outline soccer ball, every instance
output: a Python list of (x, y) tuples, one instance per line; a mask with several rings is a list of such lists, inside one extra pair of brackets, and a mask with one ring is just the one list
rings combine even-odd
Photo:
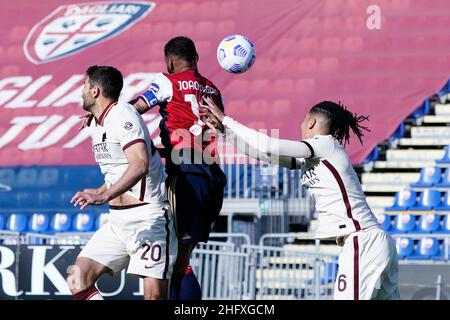
[(251, 68), (255, 61), (255, 49), (253, 44), (250, 40), (243, 36), (239, 35), (231, 35), (222, 40), (217, 49), (217, 58), (220, 65), (223, 69), (229, 72), (234, 73), (241, 73), (245, 72)]

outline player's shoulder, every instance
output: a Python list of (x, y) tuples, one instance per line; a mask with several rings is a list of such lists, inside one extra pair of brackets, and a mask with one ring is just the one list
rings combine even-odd
[(123, 101), (119, 101), (116, 106), (112, 108), (107, 117), (105, 120), (105, 123), (108, 123), (113, 125), (127, 121), (139, 122), (139, 118), (140, 116), (138, 112), (132, 105), (128, 103)]
[(326, 157), (333, 153), (339, 143), (333, 136), (329, 135), (314, 135), (316, 136), (309, 138), (301, 140), (311, 149), (314, 156), (319, 158)]

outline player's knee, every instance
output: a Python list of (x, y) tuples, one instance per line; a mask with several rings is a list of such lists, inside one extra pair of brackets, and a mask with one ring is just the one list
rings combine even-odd
[(77, 259), (77, 263), (74, 265), (70, 266), (66, 280), (70, 290), (73, 294), (81, 291), (84, 290), (93, 284), (93, 282), (88, 279), (87, 274), (87, 273), (83, 271), (83, 267), (79, 264)]

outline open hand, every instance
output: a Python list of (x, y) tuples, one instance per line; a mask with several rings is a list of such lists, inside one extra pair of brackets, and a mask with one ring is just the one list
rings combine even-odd
[(75, 207), (80, 204), (80, 210), (82, 210), (88, 206), (89, 205), (101, 205), (108, 201), (108, 197), (103, 193), (102, 194), (98, 194), (87, 192), (77, 192), (72, 198), (70, 202), (74, 204), (74, 208)]
[(222, 122), (225, 116), (225, 115), (221, 109), (215, 104), (212, 98), (208, 96), (204, 96), (200, 104), (200, 107), (207, 109), (217, 118), (220, 123)]
[(221, 131), (219, 132), (224, 132), (224, 127), (214, 114), (213, 114), (207, 109), (203, 107), (199, 107), (199, 113), (201, 117), (203, 122), (214, 132)]

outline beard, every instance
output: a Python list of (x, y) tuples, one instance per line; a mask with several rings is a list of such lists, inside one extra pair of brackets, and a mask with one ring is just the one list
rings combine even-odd
[(94, 105), (94, 101), (89, 101), (89, 99), (87, 97), (83, 96), (83, 101), (82, 106), (83, 110), (90, 112), (91, 112), (91, 110)]

